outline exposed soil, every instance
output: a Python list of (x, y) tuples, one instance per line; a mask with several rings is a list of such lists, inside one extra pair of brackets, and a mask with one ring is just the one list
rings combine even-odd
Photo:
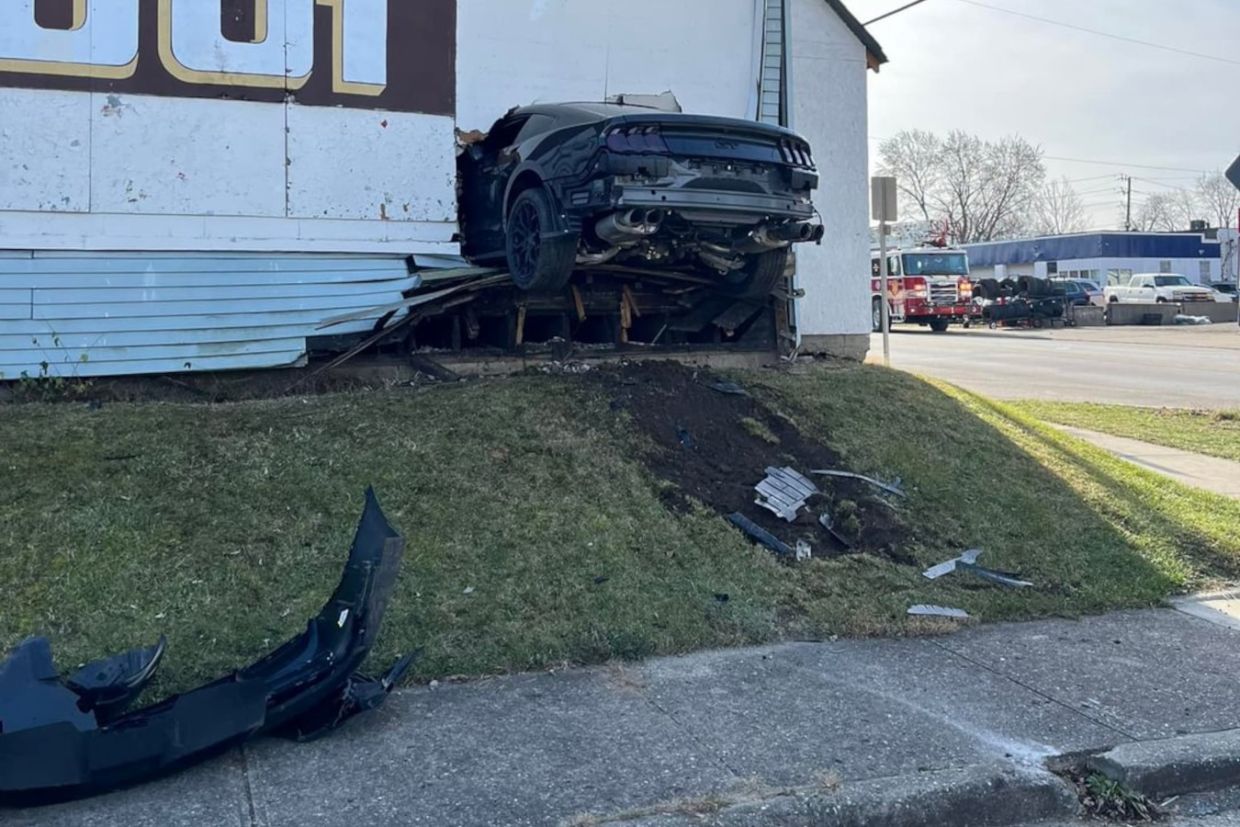
[[(811, 476), (810, 471), (821, 469), (845, 470), (835, 450), (802, 434), (794, 421), (750, 395), (725, 394), (710, 385), (729, 381), (715, 373), (674, 363), (644, 362), (605, 367), (590, 376), (603, 387), (617, 416), (627, 413), (636, 429), (653, 444), (640, 457), (656, 477), (671, 484), (661, 496), (670, 510), (686, 510), (694, 500), (724, 516), (739, 512), (794, 548), (799, 539), (809, 543), (815, 556), (834, 556), (855, 552), (875, 553), (902, 563), (914, 562), (900, 552), (908, 533), (896, 511), (865, 483)], [(755, 485), (762, 481), (769, 467), (789, 467), (812, 479), (823, 493), (810, 501), (792, 525), (756, 503)], [(818, 523), (822, 513), (830, 513), (842, 543)]]

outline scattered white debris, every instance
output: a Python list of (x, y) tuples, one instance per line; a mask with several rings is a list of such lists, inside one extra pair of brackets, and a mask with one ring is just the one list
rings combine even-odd
[(815, 483), (791, 468), (766, 468), (767, 477), (754, 488), (760, 497), (754, 502), (790, 523), (795, 522), (801, 509), (805, 507), (809, 498), (819, 493)]
[(954, 572), (961, 563), (975, 565), (983, 550), (979, 549), (973, 549), (965, 552), (958, 557), (927, 569), (922, 575), (927, 579), (934, 580)]
[(969, 619), (970, 615), (966, 611), (959, 609), (929, 605), (917, 605), (910, 608), (907, 613), (911, 616), (940, 617), (954, 619)]
[(903, 498), (908, 496), (902, 486), (902, 481), (898, 479), (891, 483), (884, 482), (875, 478), (850, 472), (831, 470), (813, 470), (813, 475), (852, 479), (867, 483), (887, 493)]

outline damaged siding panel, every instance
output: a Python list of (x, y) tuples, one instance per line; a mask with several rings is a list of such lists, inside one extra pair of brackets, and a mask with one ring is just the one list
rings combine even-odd
[[(29, 319), (6, 324), (2, 333), (17, 335), (63, 335), (73, 333), (101, 335), (111, 333), (169, 334), (174, 331), (183, 336), (186, 331), (209, 331), (242, 328), (260, 329), (294, 326), (315, 336), (318, 325), (326, 318), (369, 310), (379, 306), (368, 302), (354, 306), (348, 302), (329, 313), (319, 310), (254, 313), (240, 313), (185, 316), (153, 316), (129, 318), (125, 317), (108, 318), (100, 317), (43, 319)], [(341, 332), (333, 327), (332, 333)]]
[(93, 378), (198, 372), (297, 367), (305, 364), (305, 352), (304, 348), (280, 353), (237, 354), (202, 356), (188, 353), (179, 358), (138, 361), (95, 363), (87, 361), (55, 361), (55, 354), (50, 358), (44, 357), (36, 363), (0, 364), (0, 380), (13, 380), (29, 377)]
[(27, 254), (24, 258), (6, 261), (2, 268), (8, 286), (52, 289), (105, 287), (184, 287), (207, 286), (217, 288), (237, 286), (316, 285), (359, 284), (390, 281), (405, 276), (404, 268), (390, 258), (333, 256), (283, 256), (266, 258), (240, 254), (212, 254), (210, 258), (188, 258), (182, 254), (151, 254), (140, 256), (101, 257), (97, 254), (77, 253)]
[[(8, 380), (26, 376), (95, 377), (155, 373), (291, 366), (305, 359), (307, 338), (316, 336), (324, 319), (397, 301), (419, 281), (409, 274), (403, 258), (342, 256), (337, 257), (196, 255), (62, 254), (0, 256), (0, 319), (16, 307), (22, 313), (0, 328), (0, 376)], [(364, 319), (333, 330), (333, 334), (362, 334), (372, 329), (377, 319)]]

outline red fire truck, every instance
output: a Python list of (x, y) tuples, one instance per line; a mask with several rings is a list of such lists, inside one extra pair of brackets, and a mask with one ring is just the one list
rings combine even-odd
[[(892, 324), (901, 323), (929, 326), (934, 332), (945, 332), (955, 323), (969, 325), (973, 314), (973, 292), (967, 251), (929, 245), (913, 249), (889, 251), (889, 305)], [(881, 286), (879, 253), (872, 252), (872, 322), (874, 331), (881, 331)]]

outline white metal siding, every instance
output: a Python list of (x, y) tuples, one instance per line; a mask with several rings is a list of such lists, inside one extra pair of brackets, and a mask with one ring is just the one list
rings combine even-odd
[[(306, 341), (326, 318), (392, 303), (417, 284), (400, 258), (337, 256), (267, 256), (118, 254), (10, 253), (0, 256), (0, 379), (46, 376), (78, 377), (270, 367), (294, 364), (306, 356)], [(331, 335), (364, 332), (372, 328), (375, 318), (331, 328)]]

